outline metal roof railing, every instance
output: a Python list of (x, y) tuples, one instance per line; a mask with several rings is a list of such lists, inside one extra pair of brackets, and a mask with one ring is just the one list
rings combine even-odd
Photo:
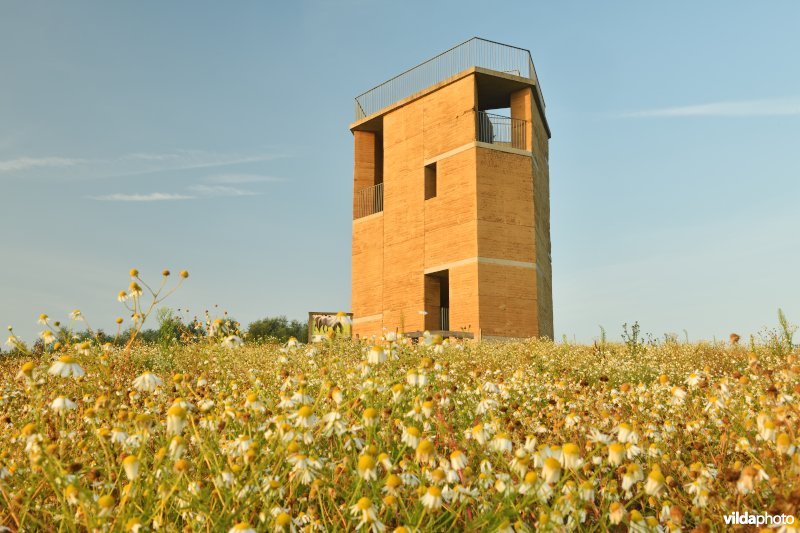
[(412, 95), (426, 88), (472, 67), (481, 67), (530, 79), (535, 83), (537, 96), (543, 106), (544, 103), (532, 58), (528, 50), (476, 37), (474, 37), (394, 77), (356, 97), (355, 101), (356, 121), (364, 118), (396, 102)]

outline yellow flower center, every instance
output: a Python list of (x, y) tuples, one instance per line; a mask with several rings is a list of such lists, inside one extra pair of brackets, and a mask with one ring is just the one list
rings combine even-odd
[(358, 461), (358, 467), (359, 471), (372, 470), (375, 466), (375, 459), (370, 455), (361, 455)]
[(372, 505), (372, 503), (370, 499), (366, 497), (361, 497), (358, 501), (356, 505), (359, 510), (365, 511), (369, 509)]
[(394, 474), (389, 475), (386, 480), (386, 485), (391, 488), (395, 488), (401, 485), (402, 481), (400, 477)]
[(113, 507), (115, 504), (114, 498), (112, 496), (108, 495), (104, 495), (98, 499), (98, 503), (100, 507), (107, 509)]
[(167, 411), (167, 415), (180, 418), (184, 418), (186, 415), (186, 410), (179, 405), (174, 405)]
[(579, 447), (576, 445), (572, 443), (568, 443), (563, 446), (562, 450), (564, 454), (569, 455), (579, 455), (580, 451)]
[(560, 464), (558, 460), (553, 457), (548, 457), (544, 462), (544, 466), (546, 469), (553, 470), (559, 470), (560, 468)]
[(422, 454), (430, 454), (434, 451), (434, 447), (432, 443), (428, 440), (424, 438), (419, 444), (417, 448), (417, 453)]

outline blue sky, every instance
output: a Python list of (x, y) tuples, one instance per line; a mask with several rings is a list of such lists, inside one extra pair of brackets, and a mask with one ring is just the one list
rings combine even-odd
[(639, 321), (644, 332), (687, 332), (692, 339), (745, 335), (775, 324), (778, 306), (800, 323), (800, 211), (800, 74), (799, 3), (776, 2), (401, 2), (354, 0), (339, 2), (28, 2), (4, 3), (0, 10), (0, 226), (4, 230), (0, 266), (0, 320), (30, 340), (36, 333), (39, 312), (61, 319), (79, 307), (94, 326), (112, 329), (114, 317), (126, 314), (114, 296), (128, 284), (127, 269), (137, 267), (145, 278), (155, 280), (163, 268), (190, 270), (191, 278), (168, 302), (196, 313), (224, 308), (244, 323), (277, 313), (303, 319), (309, 310), (347, 309), (350, 297), (350, 251), (353, 97), (396, 74), (474, 35), (530, 49), (544, 92), (552, 134), (550, 159), (555, 334), (589, 342), (603, 325), (617, 339), (623, 322)]

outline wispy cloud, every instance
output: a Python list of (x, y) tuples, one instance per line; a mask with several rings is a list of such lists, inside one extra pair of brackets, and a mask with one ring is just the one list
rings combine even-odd
[[(224, 167), (268, 161), (285, 157), (283, 152), (269, 152), (245, 154), (237, 153), (221, 153), (198, 150), (178, 150), (170, 152), (156, 153), (137, 152), (109, 158), (30, 157), (26, 156), (0, 161), (0, 174), (11, 176), (17, 175), (22, 178), (51, 176), (50, 177), (78, 179), (93, 179), (114, 178), (198, 169)], [(267, 181), (268, 177), (263, 176), (264, 180), (254, 179), (237, 181), (232, 180), (224, 183), (241, 183), (259, 181)], [(228, 176), (252, 176), (244, 174), (224, 174)], [(30, 170), (41, 170), (32, 177)]]
[(228, 186), (218, 185), (205, 185), (201, 184), (187, 187), (188, 194), (182, 193), (171, 193), (155, 192), (143, 194), (139, 193), (119, 193), (97, 196), (89, 196), (90, 199), (101, 201), (134, 202), (178, 201), (222, 197), (239, 197), (260, 195), (261, 193)]
[(262, 175), (250, 174), (223, 174), (208, 177), (206, 180), (210, 183), (231, 184), (238, 184), (264, 182), (272, 182), (283, 181), (283, 178)]
[(106, 195), (89, 197), (92, 199), (100, 201), (133, 202), (175, 201), (178, 200), (189, 200), (197, 198), (194, 196), (179, 194), (154, 192), (152, 193), (143, 194), (135, 193), (131, 194), (123, 193), (117, 193)]
[(220, 167), (274, 160), (285, 156), (281, 153), (241, 154), (225, 154), (192, 150), (183, 150), (169, 153), (139, 153), (129, 154), (120, 158), (121, 161), (140, 162), (145, 163), (145, 168), (138, 169), (122, 174), (116, 174), (120, 176), (127, 175), (146, 174), (166, 171), (185, 170)]
[(20, 158), (0, 161), (0, 172), (14, 172), (33, 168), (52, 167), (60, 167), (60, 168), (73, 166), (85, 163), (88, 160), (81, 159), (58, 157), (42, 157), (38, 158), (28, 157), (18, 157)]
[(631, 118), (683, 117), (748, 117), (771, 116), (791, 116), (800, 115), (800, 99), (767, 99), (761, 100), (715, 102), (695, 105), (660, 108), (622, 113), (620, 117)]
[(194, 185), (189, 187), (190, 190), (200, 195), (209, 197), (228, 196), (252, 196), (260, 194), (255, 192), (227, 186)]

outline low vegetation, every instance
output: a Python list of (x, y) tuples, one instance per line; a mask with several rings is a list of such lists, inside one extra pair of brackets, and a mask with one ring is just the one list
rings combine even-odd
[(37, 355), (18, 345), (17, 355), (0, 357), (0, 524), (11, 530), (243, 531), (392, 530), (514, 531), (545, 530), (723, 530), (725, 515), (734, 511), (798, 515), (800, 503), (800, 410), (800, 360), (790, 334), (776, 333), (748, 343), (688, 343), (675, 340), (579, 345), (541, 340), (513, 343), (452, 343), (428, 336), (419, 345), (391, 335), (368, 345), (335, 338), (316, 343), (251, 343), (209, 320), (204, 335), (166, 350), (158, 344), (106, 345), (94, 340), (51, 342)]

